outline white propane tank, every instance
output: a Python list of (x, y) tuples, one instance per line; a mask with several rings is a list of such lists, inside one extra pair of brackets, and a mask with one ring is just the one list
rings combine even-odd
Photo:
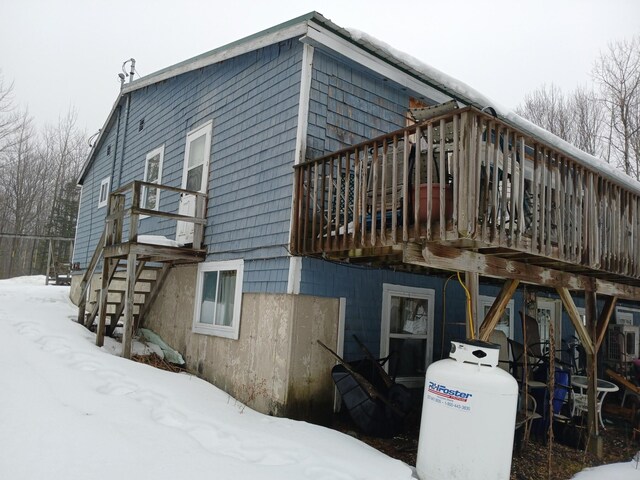
[(420, 480), (486, 480), (509, 479), (518, 396), (518, 385), (515, 379), (502, 369), (498, 368), (499, 346), (491, 343), (472, 340), (452, 342), (450, 358), (431, 364), (426, 372), (425, 391), (416, 466)]

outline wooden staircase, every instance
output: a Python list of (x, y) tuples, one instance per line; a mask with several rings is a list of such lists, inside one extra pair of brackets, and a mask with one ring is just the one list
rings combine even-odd
[[(166, 186), (135, 181), (110, 194), (104, 230), (81, 281), (78, 322), (91, 329), (96, 328), (96, 345), (103, 346), (105, 333), (112, 336), (118, 326), (122, 326), (122, 357), (130, 358), (133, 333), (141, 326), (162, 287), (171, 267), (176, 264), (197, 263), (205, 260), (206, 252), (202, 247), (205, 222), (206, 198), (204, 194)], [(193, 243), (189, 246), (168, 246), (138, 241), (138, 224), (140, 215), (157, 216), (194, 224)], [(195, 214), (191, 216), (140, 208), (141, 191), (142, 187), (162, 189), (195, 196)], [(99, 288), (91, 288), (91, 281), (101, 260), (102, 266)], [(130, 220), (127, 240), (123, 240), (124, 219), (127, 215)], [(125, 209), (127, 193), (131, 194), (130, 208)]]
[[(133, 313), (134, 331), (142, 325), (146, 314), (149, 310), (162, 286), (172, 264), (166, 263), (161, 266), (144, 264), (146, 262), (141, 262), (137, 270), (134, 288), (134, 309)], [(123, 327), (125, 301), (126, 297), (126, 269), (116, 269), (110, 282), (106, 294), (105, 333), (109, 336), (113, 336), (117, 327)], [(84, 324), (89, 329), (98, 328), (101, 288), (95, 288), (88, 303), (89, 307)]]

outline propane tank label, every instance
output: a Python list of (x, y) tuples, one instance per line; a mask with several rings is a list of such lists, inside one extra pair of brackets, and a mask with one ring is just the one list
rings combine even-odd
[(451, 389), (444, 385), (429, 381), (427, 391), (427, 398), (433, 402), (463, 411), (470, 411), (470, 406), (466, 404), (473, 395), (472, 394), (455, 389)]

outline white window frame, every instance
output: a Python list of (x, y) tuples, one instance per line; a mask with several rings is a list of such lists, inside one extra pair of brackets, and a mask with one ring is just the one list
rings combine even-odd
[[(160, 185), (162, 179), (162, 175), (165, 145), (164, 144), (159, 147), (151, 151), (146, 155), (143, 181)], [(154, 182), (149, 182), (147, 178), (148, 172), (149, 160), (158, 155), (160, 156), (158, 170), (158, 179)], [(141, 194), (141, 204), (142, 208), (147, 208), (146, 203), (146, 187), (143, 187)], [(160, 189), (157, 189), (156, 196), (156, 204), (153, 210), (157, 211), (159, 210), (160, 196)], [(140, 219), (147, 218), (150, 216), (141, 214)]]
[[(107, 206), (110, 192), (110, 177), (105, 177), (101, 182), (99, 191), (98, 202), (98, 207), (96, 208), (101, 208)], [(105, 196), (104, 199), (102, 198), (103, 188), (104, 187)]]
[[(512, 340), (514, 339), (514, 314), (515, 310), (514, 303), (513, 299), (508, 302), (506, 309), (509, 319), (508, 332), (505, 332), (508, 338)], [(486, 307), (491, 308), (496, 298), (491, 296), (479, 295), (478, 298), (478, 303), (483, 323), (485, 315), (484, 311)], [(497, 324), (496, 328), (499, 326)]]
[[(197, 273), (196, 292), (192, 330), (194, 333), (218, 336), (231, 339), (237, 340), (239, 336), (240, 321), (244, 264), (244, 260), (238, 258), (238, 260), (207, 262), (199, 264)], [(225, 326), (206, 324), (200, 322), (200, 318), (202, 301), (204, 273), (209, 272), (231, 271), (236, 270), (236, 279), (233, 317), (231, 326)]]
[[(426, 361), (425, 370), (433, 360), (433, 336), (435, 317), (434, 319), (435, 290), (433, 289), (383, 283), (383, 294), (381, 324), (380, 351), (380, 357), (383, 358), (389, 355), (389, 346), (391, 338), (399, 338), (400, 334), (390, 334), (390, 301), (392, 296), (401, 296), (407, 298), (427, 299), (428, 303), (427, 333), (424, 335), (415, 335), (412, 337), (420, 340), (423, 336), (426, 340)], [(419, 377), (398, 377), (396, 381), (410, 388), (419, 387), (424, 385), (424, 376)], [(388, 370), (388, 361), (384, 368)]]
[(548, 342), (549, 339), (543, 335), (544, 325), (540, 324), (538, 317), (538, 309), (546, 309), (552, 312), (555, 322), (554, 328), (555, 338), (555, 344), (557, 349), (561, 345), (562, 333), (562, 305), (560, 300), (546, 297), (538, 297), (536, 300), (536, 320), (538, 320), (538, 324), (541, 342)]
[(616, 306), (616, 324), (621, 325), (634, 325), (634, 312), (640, 312), (640, 310), (635, 308), (623, 306)]

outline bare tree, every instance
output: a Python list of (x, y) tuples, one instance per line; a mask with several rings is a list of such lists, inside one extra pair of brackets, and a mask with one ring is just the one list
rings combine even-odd
[(603, 152), (602, 139), (605, 123), (603, 104), (599, 101), (595, 92), (584, 87), (579, 87), (570, 95), (568, 106), (571, 116), (571, 127), (572, 133), (569, 140), (580, 149), (592, 155), (601, 157)]
[(553, 84), (543, 86), (526, 95), (523, 104), (516, 108), (516, 113), (543, 128), (565, 140), (571, 141), (572, 131), (571, 132), (572, 118), (569, 102), (559, 87)]
[(594, 67), (593, 74), (595, 80), (600, 87), (603, 102), (607, 109), (609, 125), (608, 141), (610, 146), (609, 155), (615, 158), (620, 167), (629, 175), (640, 178), (640, 159), (634, 146), (639, 135), (640, 123), (638, 119), (640, 96), (640, 36), (636, 36), (629, 40), (619, 41), (609, 44), (607, 51), (601, 54)]
[(18, 119), (13, 99), (13, 83), (6, 84), (5, 80), (0, 69), (0, 153), (8, 147), (8, 141), (17, 127)]

